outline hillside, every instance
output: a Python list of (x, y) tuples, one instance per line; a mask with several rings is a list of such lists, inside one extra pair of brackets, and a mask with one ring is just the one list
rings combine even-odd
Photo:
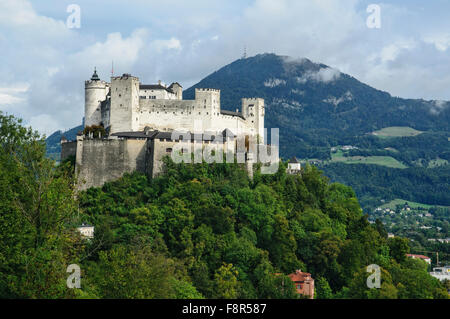
[(281, 155), (287, 158), (294, 155), (300, 158), (328, 158), (330, 146), (349, 144), (357, 137), (391, 126), (408, 127), (421, 131), (450, 132), (450, 102), (416, 100), (393, 97), (388, 93), (373, 88), (346, 74), (322, 64), (314, 63), (307, 59), (295, 59), (271, 54), (262, 54), (254, 57), (238, 60), (211, 74), (184, 92), (184, 98), (189, 99), (194, 98), (194, 88), (208, 87), (221, 89), (221, 105), (223, 109), (234, 110), (240, 106), (240, 97), (261, 97), (265, 99), (266, 109), (266, 127), (280, 127), (280, 137)]

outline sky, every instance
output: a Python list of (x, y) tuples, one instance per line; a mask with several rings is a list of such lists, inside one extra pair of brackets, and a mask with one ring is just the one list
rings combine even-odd
[[(131, 73), (145, 83), (155, 83), (159, 80), (168, 83), (177, 81), (187, 88), (218, 69), (242, 57), (245, 46), (248, 56), (269, 52), (324, 63), (376, 88), (404, 98), (422, 98), (428, 100), (450, 100), (450, 0), (396, 0), (379, 2), (362, 0), (193, 0), (186, 1), (119, 0), (0, 0), (0, 111), (23, 118), (25, 124), (48, 136), (55, 131), (68, 129), (81, 124), (84, 111), (84, 81), (90, 78), (95, 66), (102, 80), (109, 80), (113, 60), (115, 74)], [(369, 10), (374, 4), (380, 9), (379, 19), (373, 20), (375, 11)], [(80, 20), (73, 19), (77, 11), (68, 10), (69, 5), (77, 5)]]

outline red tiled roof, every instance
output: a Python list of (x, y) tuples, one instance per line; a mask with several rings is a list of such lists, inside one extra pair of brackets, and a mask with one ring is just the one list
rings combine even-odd
[(424, 259), (429, 259), (431, 258), (423, 255), (411, 254), (407, 254), (408, 257), (410, 257)]
[(309, 273), (301, 272), (297, 272), (288, 275), (292, 281), (297, 282), (301, 282), (306, 280), (311, 279), (311, 274)]

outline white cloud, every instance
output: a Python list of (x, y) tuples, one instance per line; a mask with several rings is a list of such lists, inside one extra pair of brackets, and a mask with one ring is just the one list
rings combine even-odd
[(20, 103), (24, 101), (25, 101), (24, 93), (26, 93), (30, 85), (26, 84), (16, 84), (15, 86), (1, 87), (0, 88), (0, 108), (7, 106), (5, 105), (10, 105)]
[(304, 73), (301, 77), (296, 78), (297, 82), (303, 84), (309, 81), (322, 82), (326, 83), (337, 80), (340, 76), (341, 74), (339, 70), (332, 68), (322, 68), (318, 71), (308, 71)]
[(450, 46), (450, 34), (434, 34), (436, 35), (431, 35), (427, 36), (424, 38), (424, 42), (429, 43), (434, 45), (436, 49), (443, 52), (447, 50)]
[(173, 37), (168, 40), (155, 40), (153, 43), (156, 48), (158, 51), (169, 50), (178, 50), (178, 51), (182, 49), (182, 46), (180, 40), (176, 38)]

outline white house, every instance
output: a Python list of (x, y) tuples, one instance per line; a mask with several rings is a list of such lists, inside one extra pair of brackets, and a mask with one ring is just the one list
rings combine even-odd
[(450, 266), (447, 266), (443, 267), (435, 267), (431, 273), (430, 271), (430, 275), (440, 280), (441, 281), (446, 280), (450, 280)]
[(83, 223), (82, 225), (77, 228), (77, 229), (83, 237), (90, 239), (94, 238), (94, 226), (93, 226)]
[(300, 172), (301, 170), (301, 164), (296, 157), (292, 157), (288, 163), (287, 173), (290, 174), (295, 174)]

